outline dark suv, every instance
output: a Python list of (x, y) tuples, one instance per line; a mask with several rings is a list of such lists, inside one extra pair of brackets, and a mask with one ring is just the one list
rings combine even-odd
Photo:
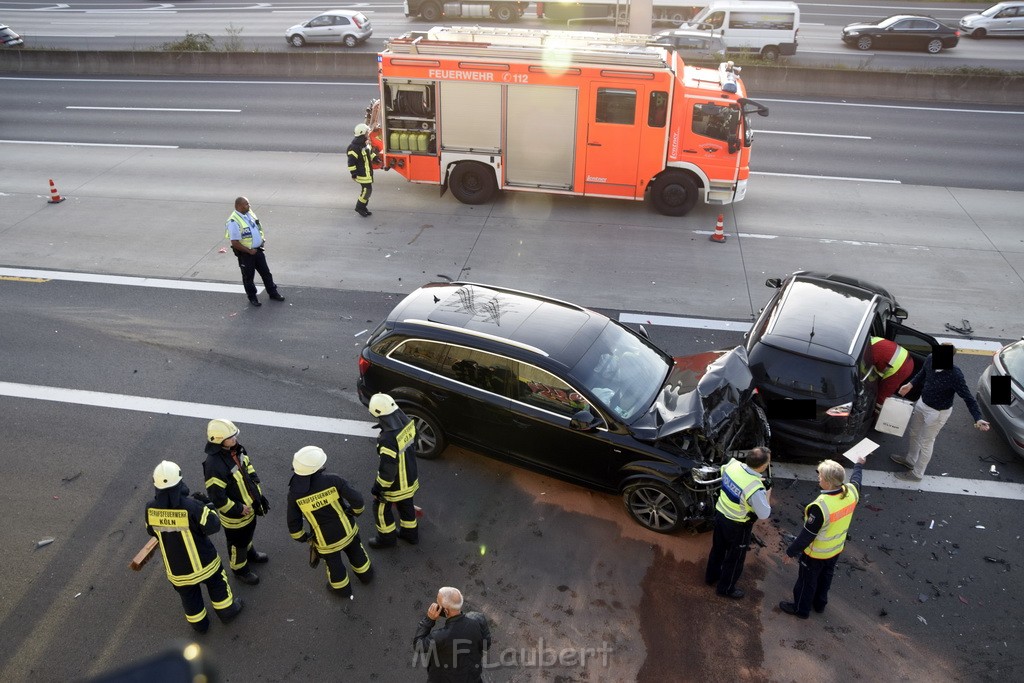
[[(784, 279), (772, 278), (765, 285), (778, 289), (746, 337), (749, 365), (762, 398), (772, 408), (786, 405), (777, 401), (788, 399), (814, 399), (814, 419), (775, 419), (769, 409), (772, 432), (780, 457), (788, 454), (810, 456), (834, 455), (846, 450), (866, 436), (874, 421), (876, 378), (871, 370), (870, 337), (877, 336), (893, 340), (908, 350), (918, 368), (937, 342), (934, 338), (900, 324), (908, 315), (887, 290), (862, 280), (841, 275), (799, 271)], [(907, 398), (916, 399), (919, 388)]]
[(686, 524), (706, 522), (712, 515), (720, 481), (719, 466), (730, 457), (744, 458), (749, 449), (768, 442), (767, 420), (756, 401), (744, 348), (673, 359), (642, 335), (599, 313), (562, 301), (493, 286), (459, 282), (429, 284), (408, 295), (372, 334), (359, 359), (358, 395), (365, 405), (376, 391), (389, 393), (417, 425), (418, 457), (437, 458), (449, 441), (594, 489), (623, 494), (627, 510), (637, 522), (654, 531), (669, 533)]

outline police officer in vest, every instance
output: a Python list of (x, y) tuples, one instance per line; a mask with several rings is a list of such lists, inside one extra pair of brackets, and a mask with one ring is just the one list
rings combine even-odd
[(254, 550), (253, 539), (258, 516), (263, 516), (270, 510), (269, 502), (262, 492), (260, 480), (246, 450), (237, 440), (239, 429), (230, 421), (223, 418), (209, 421), (207, 431), (206, 458), (203, 465), (207, 494), (218, 512), (225, 534), (229, 556), (229, 564), (237, 578), (244, 583), (254, 585), (259, 583), (259, 576), (249, 567), (249, 563), (264, 563), (268, 561), (267, 554)]
[(247, 197), (241, 196), (235, 199), (235, 209), (227, 220), (225, 238), (230, 240), (232, 249), (236, 255), (242, 276), (243, 287), (250, 303), (257, 307), (262, 305), (257, 296), (257, 291), (254, 282), (254, 274), (258, 272), (271, 299), (277, 301), (284, 301), (285, 297), (280, 294), (268, 266), (264, 252), (265, 240), (260, 221), (251, 210)]
[(371, 131), (370, 127), (363, 122), (354, 127), (355, 136), (347, 149), (348, 169), (353, 180), (359, 184), (360, 190), (355, 207), (355, 211), (365, 218), (373, 214), (366, 207), (372, 193), (373, 175), (373, 165), (377, 159), (376, 149), (368, 142), (368, 137)]
[(859, 500), (864, 458), (861, 458), (856, 464), (849, 484), (844, 484), (845, 472), (842, 465), (832, 460), (824, 460), (818, 467), (820, 493), (814, 501), (806, 506), (804, 527), (786, 551), (789, 557), (799, 557), (799, 575), (793, 590), (793, 602), (783, 601), (778, 604), (783, 612), (806, 620), (812, 608), (819, 614), (825, 610), (836, 564), (844, 547), (854, 510)]
[(220, 530), (221, 525), (215, 512), (208, 506), (190, 497), (188, 488), (183, 481), (179, 465), (169, 461), (162, 461), (153, 471), (155, 498), (146, 505), (146, 528), (148, 533), (158, 539), (167, 577), (180, 596), (187, 620), (196, 632), (205, 633), (210, 625), (200, 585), (205, 584), (215, 611), (224, 623), (230, 622), (243, 610), (243, 599), (234, 599), (219, 557), (213, 544), (208, 537)]
[[(415, 453), (416, 425), (397, 405), (390, 395), (379, 393), (371, 397), (369, 404), (369, 412), (378, 419), (381, 431), (377, 439), (377, 451), (380, 457), (378, 473), (371, 491), (374, 501), (377, 535), (369, 540), (369, 546), (376, 549), (396, 546), (396, 536), (413, 545), (418, 544), (418, 528), (413, 497), (419, 487)], [(397, 529), (391, 504), (397, 508), (399, 520)]]
[[(354, 572), (362, 583), (369, 583), (373, 577), (373, 571), (367, 554), (361, 543), (355, 518), (363, 511), (363, 497), (340, 476), (324, 472), (327, 456), (320, 447), (307, 446), (294, 453), (292, 466), (294, 474), (290, 479), (287, 508), (287, 524), (291, 537), (300, 542), (309, 542), (317, 555), (326, 562), (329, 586), (344, 597), (353, 598), (348, 574), (340, 554), (345, 553)], [(309, 531), (305, 528), (304, 523), (308, 523)]]
[(886, 399), (891, 396), (913, 375), (914, 367), (914, 361), (907, 350), (893, 341), (880, 337), (874, 337), (870, 337), (871, 351), (871, 360), (873, 368), (878, 380), (875, 411), (879, 412)]
[(712, 547), (708, 559), (705, 578), (706, 584), (717, 586), (717, 595), (738, 600), (744, 596), (744, 591), (736, 587), (742, 572), (755, 521), (759, 519), (767, 519), (771, 514), (770, 499), (762, 474), (769, 468), (771, 452), (768, 447), (758, 447), (748, 452), (745, 463), (733, 458), (721, 468), (722, 485), (716, 506)]

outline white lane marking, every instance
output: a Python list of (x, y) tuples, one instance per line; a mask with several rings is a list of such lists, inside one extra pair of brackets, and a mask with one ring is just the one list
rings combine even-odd
[(66, 146), (108, 147), (121, 148), (137, 148), (160, 149), (178, 149), (179, 147), (175, 145), (156, 145), (134, 144), (104, 143), (71, 142), (53, 141), (6, 140), (0, 138), (0, 143), (13, 144), (43, 145)]
[(0, 76), (0, 80), (47, 81), (70, 82), (140, 83), (157, 84), (172, 83), (176, 84), (247, 85), (292, 85), (346, 87), (359, 86), (365, 86), (377, 89), (377, 82), (348, 82), (326, 81), (258, 81), (236, 80), (182, 80), (140, 79), (110, 79), (88, 78), (63, 78), (29, 77)]
[(241, 109), (213, 109), (191, 108), (159, 108), (137, 107), (120, 107), (98, 106), (69, 106), (64, 107), (67, 109), (80, 110), (105, 110), (128, 111), (150, 111), (173, 112), (208, 113), (240, 113)]
[[(237, 294), (245, 292), (241, 284), (178, 280), (97, 274), (27, 269), (5, 268), (0, 267), (0, 276), (4, 276), (93, 283), (102, 284), (134, 286)], [(257, 292), (262, 293), (263, 287), (257, 285)]]
[[(895, 473), (876, 471), (865, 471), (863, 477), (863, 487), (897, 489), (935, 493), (1012, 500), (1024, 500), (1024, 484), (961, 478), (926, 475), (921, 483), (905, 482), (895, 477)], [(816, 466), (798, 464), (772, 463), (772, 476), (805, 481), (818, 481)]]
[[(55, 387), (6, 382), (0, 382), (0, 396), (142, 412), (205, 419), (214, 414), (239, 423), (359, 437), (374, 437), (377, 433), (372, 422), (359, 421), (209, 404)], [(1024, 500), (1024, 485), (957, 478), (928, 477), (919, 485), (902, 482), (891, 473), (865, 472), (863, 485), (875, 488), (893, 488), (1014, 500)], [(773, 476), (777, 478), (815, 481), (817, 477), (815, 466), (777, 463), (773, 467)]]
[[(639, 324), (658, 325), (668, 327), (730, 331), (745, 333), (752, 327), (752, 323), (747, 322), (675, 316), (655, 315), (640, 313), (619, 313), (618, 321), (624, 324)], [(940, 337), (935, 337), (939, 343), (952, 343), (958, 351), (994, 352), (1000, 350), (1005, 344), (999, 341)]]
[(983, 110), (977, 109), (932, 107), (901, 105), (887, 105), (850, 102), (833, 102), (806, 100), (782, 99), (758, 98), (757, 102), (769, 102), (793, 104), (807, 104), (829, 106), (864, 107), (869, 108), (891, 109), (936, 112), (946, 112), (980, 114), (997, 114), (1024, 115), (1024, 111)]
[(788, 173), (780, 173), (751, 171), (752, 175), (787, 177), (826, 180), (835, 180), (878, 183), (901, 184), (899, 180), (865, 178), (832, 176)]
[[(773, 235), (743, 233), (738, 233), (738, 236), (757, 239), (775, 239), (779, 236)], [(715, 234), (715, 231), (694, 230), (693, 233), (703, 235), (710, 235)]]
[(248, 424), (354, 436), (375, 436), (378, 432), (372, 428), (373, 423), (359, 421), (217, 405), (65, 388), (6, 382), (0, 382), (0, 396), (49, 401), (54, 402), (207, 419), (216, 416)]
[(760, 135), (764, 134), (777, 135), (811, 136), (816, 137), (854, 139), (865, 140), (870, 140), (873, 138), (869, 136), (830, 134), (810, 133), (798, 132), (782, 131), (755, 129), (755, 134)]

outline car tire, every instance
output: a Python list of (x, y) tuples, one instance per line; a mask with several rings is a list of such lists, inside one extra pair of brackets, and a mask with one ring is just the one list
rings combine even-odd
[(413, 420), (416, 426), (416, 436), (415, 440), (416, 452), (416, 457), (421, 459), (430, 460), (438, 458), (447, 446), (447, 440), (439, 422), (428, 411), (418, 406), (408, 405), (401, 408)]
[(497, 184), (493, 169), (483, 163), (471, 161), (464, 161), (456, 164), (449, 177), (449, 186), (453, 195), (461, 203), (472, 205), (484, 204), (492, 200), (497, 190)]
[(698, 188), (696, 183), (689, 175), (679, 172), (669, 172), (660, 175), (651, 186), (651, 200), (656, 210), (663, 215), (672, 216), (682, 216), (689, 212), (696, 204), (698, 197)]
[(493, 10), (493, 15), (496, 20), (501, 23), (511, 23), (519, 18), (518, 10), (511, 4), (503, 3), (497, 5)]
[(300, 48), (304, 46), (306, 42), (304, 38), (300, 35), (296, 34), (289, 37), (288, 41), (293, 47)]
[(420, 15), (423, 20), (429, 22), (433, 22), (439, 20), (442, 15), (442, 8), (438, 3), (430, 1), (423, 4), (420, 9)]
[(623, 500), (627, 511), (634, 521), (646, 528), (657, 533), (672, 533), (682, 528), (684, 516), (684, 507), (680, 495), (666, 484), (652, 480), (629, 483), (623, 490)]
[(986, 37), (987, 33), (985, 29), (981, 28), (977, 28), (969, 34), (969, 37), (973, 39), (981, 39)]
[(943, 44), (941, 39), (936, 38), (928, 41), (925, 46), (925, 50), (930, 54), (937, 54), (943, 50)]
[(350, 34), (344, 36), (343, 40), (343, 44), (348, 48), (353, 48), (357, 46), (359, 42), (355, 36)]
[(856, 47), (863, 51), (870, 50), (873, 45), (873, 39), (869, 36), (859, 36), (856, 42)]
[(760, 56), (763, 61), (772, 62), (776, 62), (780, 55), (780, 49), (776, 46), (767, 46), (763, 48)]

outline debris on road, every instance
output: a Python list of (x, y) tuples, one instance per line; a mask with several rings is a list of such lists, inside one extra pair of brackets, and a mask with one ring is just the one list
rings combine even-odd
[(45, 538), (36, 542), (36, 549), (41, 548), (50, 544), (54, 542), (55, 538)]
[(918, 614), (917, 618), (920, 622), (926, 626), (928, 625), (928, 624), (926, 620), (923, 616), (919, 615)]
[(919, 602), (923, 603), (927, 601), (928, 599), (928, 595), (922, 593), (918, 595), (918, 598)]
[(80, 477), (84, 472), (80, 471), (70, 477), (62, 478), (62, 482), (66, 483), (70, 483), (74, 481)]

